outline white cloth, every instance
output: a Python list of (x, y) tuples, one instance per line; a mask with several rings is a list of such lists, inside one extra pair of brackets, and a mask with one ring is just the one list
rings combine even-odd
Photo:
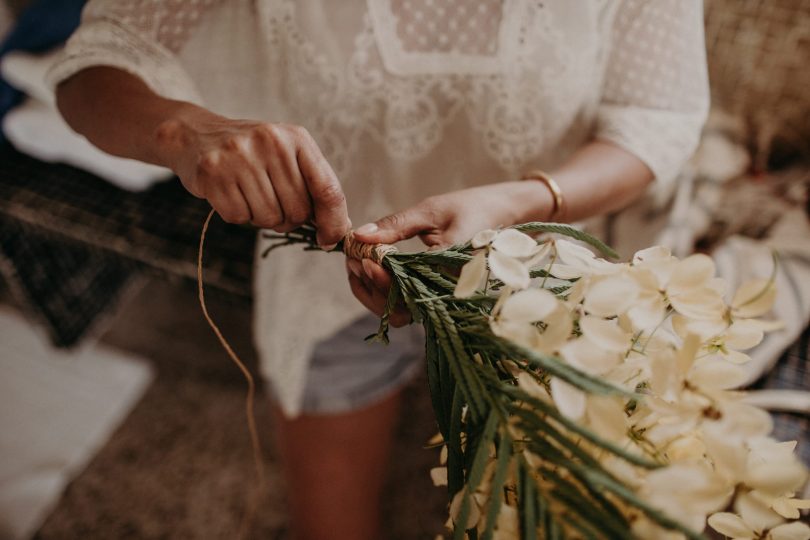
[[(411, 205), (427, 196), (477, 184), (513, 179), (530, 167), (552, 168), (593, 137), (609, 140), (633, 152), (651, 167), (659, 185), (665, 188), (694, 149), (709, 105), (701, 0), (547, 0), (483, 0), (475, 3), (449, 0), (250, 0), (175, 2), (152, 0), (91, 0), (86, 9), (82, 26), (69, 42), (63, 60), (51, 71), (53, 84), (90, 65), (112, 65), (136, 74), (162, 95), (198, 102), (223, 115), (302, 124), (313, 134), (344, 185), (353, 222), (357, 225)], [(361, 315), (362, 309), (350, 295), (340, 257), (287, 250), (259, 264), (256, 281), (256, 332), (264, 373), (274, 380), (283, 406), (292, 414), (298, 411), (312, 345)]]
[(46, 162), (63, 162), (88, 171), (123, 189), (131, 191), (141, 191), (173, 176), (170, 170), (134, 160), (117, 157), (105, 153), (94, 146), (83, 137), (72, 131), (56, 109), (54, 91), (45, 81), (45, 75), (59, 53), (55, 51), (41, 55), (15, 51), (3, 56), (0, 67), (3, 79), (16, 88), (27, 94), (29, 98), (6, 114), (3, 120), (3, 132), (10, 143), (18, 150)]
[[(810, 322), (810, 222), (803, 203), (802, 186), (806, 185), (807, 171), (804, 166), (772, 173), (770, 177), (740, 183), (739, 178), (746, 178), (750, 159), (745, 148), (734, 140), (738, 129), (723, 114), (712, 114), (698, 150), (678, 185), (674, 203), (665, 228), (660, 232), (655, 243), (669, 247), (678, 256), (685, 257), (694, 251), (696, 240), (709, 232), (714, 225), (723, 224), (731, 233), (712, 250), (718, 275), (727, 281), (729, 296), (746, 281), (757, 278), (767, 278), (775, 272), (776, 297), (770, 318), (783, 323), (779, 330), (768, 333), (759, 345), (747, 352), (752, 360), (745, 365), (749, 375), (740, 383), (739, 388), (750, 386), (771, 370), (784, 352), (794, 343)], [(769, 409), (808, 414), (810, 410), (810, 392), (774, 389), (750, 392), (749, 401)], [(761, 239), (750, 238), (739, 234), (747, 230), (764, 230), (768, 233)], [(737, 180), (734, 190), (725, 184)], [(774, 254), (779, 260), (774, 270)]]
[(54, 349), (43, 336), (38, 335), (35, 327), (5, 306), (0, 306), (0, 446), (0, 540), (25, 540), (33, 536), (56, 505), (69, 482), (82, 471), (136, 404), (148, 387), (154, 376), (151, 366), (142, 359), (102, 345), (89, 344), (77, 350), (67, 351)]

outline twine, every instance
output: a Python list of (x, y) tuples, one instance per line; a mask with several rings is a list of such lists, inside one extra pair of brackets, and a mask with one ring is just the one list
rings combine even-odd
[[(203, 276), (203, 264), (204, 244), (209, 225), (216, 210), (212, 209), (208, 214), (202, 226), (198, 250), (197, 269), (198, 296), (203, 315), (209, 325), (230, 358), (242, 373), (247, 383), (247, 388), (245, 408), (258, 484), (248, 501), (248, 507), (240, 525), (239, 538), (244, 538), (248, 531), (258, 505), (258, 499), (265, 486), (265, 471), (262, 459), (262, 450), (255, 418), (254, 404), (256, 389), (254, 378), (244, 363), (235, 352), (210, 315), (205, 302)], [(343, 240), (343, 250), (347, 257), (359, 260), (370, 259), (379, 264), (388, 255), (397, 251), (397, 247), (387, 244), (367, 244), (355, 240), (353, 232), (349, 232)]]
[(355, 239), (354, 232), (350, 231), (343, 239), (343, 252), (347, 257), (358, 260), (369, 259), (380, 265), (387, 255), (398, 252), (395, 246), (388, 244), (371, 244), (363, 243)]
[(258, 481), (257, 487), (248, 501), (248, 507), (240, 525), (239, 538), (244, 538), (248, 530), (258, 504), (258, 498), (265, 485), (265, 475), (264, 464), (261, 457), (262, 451), (255, 419), (254, 404), (256, 388), (254, 378), (244, 363), (235, 352), (209, 314), (205, 301), (202, 268), (205, 237), (211, 220), (216, 210), (212, 209), (206, 217), (201, 232), (198, 252), (197, 269), (198, 297), (204, 317), (230, 358), (242, 373), (247, 383), (246, 406), (245, 404), (248, 428), (250, 435), (254, 464)]

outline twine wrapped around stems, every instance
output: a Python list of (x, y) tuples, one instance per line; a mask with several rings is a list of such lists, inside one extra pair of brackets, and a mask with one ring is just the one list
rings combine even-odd
[(388, 244), (371, 244), (363, 243), (357, 240), (354, 235), (354, 231), (350, 231), (343, 239), (343, 252), (347, 257), (358, 260), (369, 259), (380, 265), (384, 258), (388, 255), (398, 251), (395, 246)]

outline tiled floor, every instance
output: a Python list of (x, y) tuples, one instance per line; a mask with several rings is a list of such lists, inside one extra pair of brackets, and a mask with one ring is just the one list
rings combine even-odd
[[(244, 380), (221, 349), (202, 318), (193, 285), (152, 281), (119, 312), (103, 342), (135, 352), (154, 361), (158, 378), (110, 440), (80, 476), (70, 484), (61, 502), (37, 535), (36, 539), (151, 538), (235, 538), (250, 485), (252, 463), (244, 416)], [(384, 504), (386, 524), (395, 539), (431, 538), (443, 529), (445, 492), (431, 485), (428, 472), (436, 460), (435, 451), (422, 450), (422, 445), (435, 431), (424, 379), (408, 387), (405, 408), (409, 412), (399, 425), (397, 449), (390, 472), (390, 484)], [(270, 492), (262, 503), (251, 536), (257, 538), (286, 538), (284, 491), (270, 442), (271, 427), (267, 406), (260, 398), (257, 415), (263, 433)], [(209, 309), (239, 354), (254, 366), (255, 358), (250, 342), (250, 308), (232, 305), (222, 298), (210, 298)]]

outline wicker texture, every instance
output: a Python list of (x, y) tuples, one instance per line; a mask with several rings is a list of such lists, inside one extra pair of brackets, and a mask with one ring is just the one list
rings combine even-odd
[(755, 157), (755, 165), (764, 170), (770, 157), (779, 160), (798, 155), (810, 156), (810, 45), (810, 0), (706, 0), (706, 37), (713, 106), (742, 120), (747, 129), (747, 138)]

